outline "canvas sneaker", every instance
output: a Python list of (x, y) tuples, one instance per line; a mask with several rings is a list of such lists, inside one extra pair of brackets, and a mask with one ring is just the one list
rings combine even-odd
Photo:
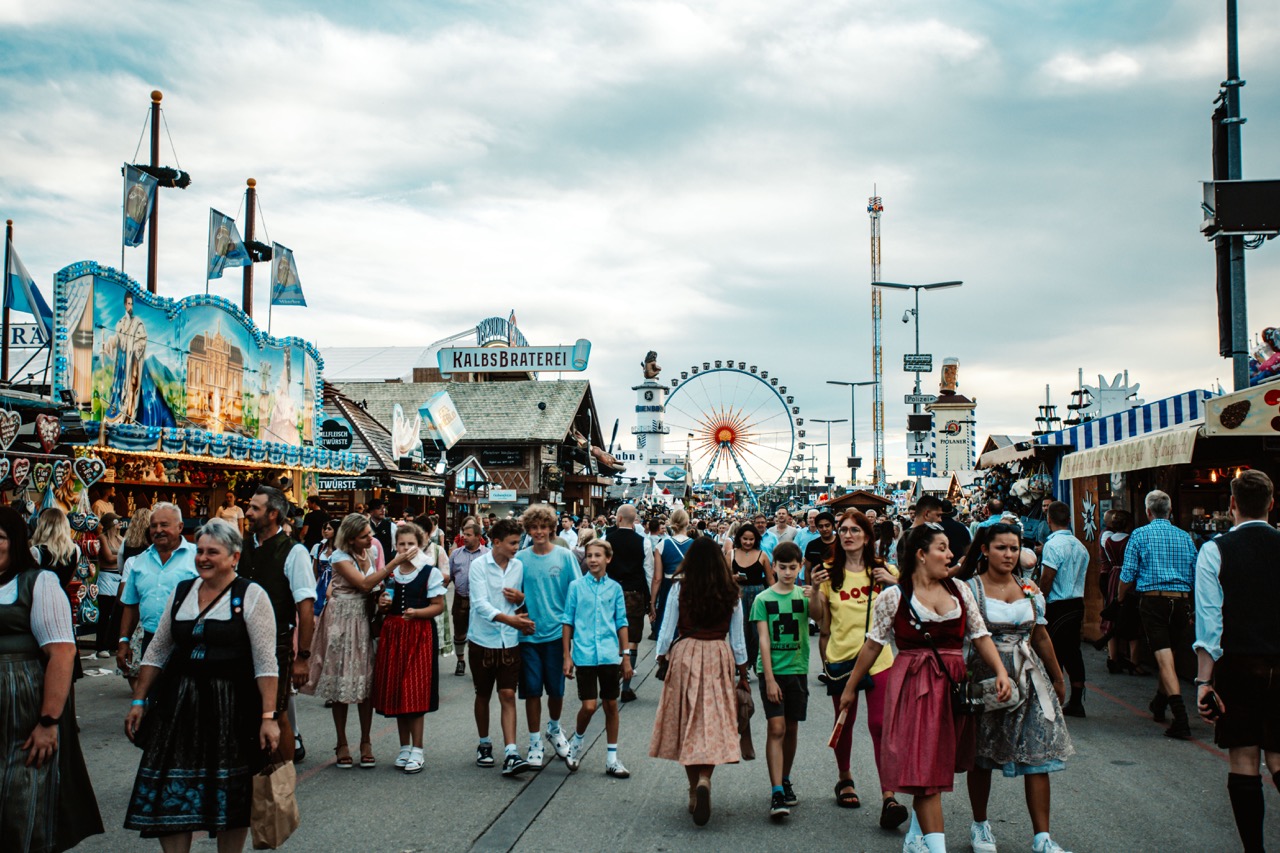
[(625, 779), (630, 778), (630, 772), (618, 761), (611, 763), (607, 763), (605, 772), (609, 776), (614, 778)]
[(491, 743), (481, 743), (477, 745), (476, 765), (483, 768), (491, 768), (495, 766), (495, 760), (493, 756), (493, 748)]
[(553, 735), (548, 728), (547, 735), (547, 739), (550, 740), (556, 753), (559, 758), (564, 759), (568, 756), (569, 750), (569, 743), (564, 733), (563, 727)]
[(530, 769), (540, 770), (545, 766), (545, 754), (544, 745), (540, 737), (538, 742), (530, 746), (527, 755), (526, 761)]
[(770, 816), (774, 821), (779, 821), (790, 815), (790, 808), (785, 801), (785, 795), (781, 792), (773, 792), (771, 796)]
[(578, 770), (582, 756), (586, 749), (586, 745), (585, 740), (579, 739), (574, 739), (570, 744), (568, 753), (565, 760), (566, 765), (570, 772), (575, 772)]
[(784, 779), (782, 783), (783, 791), (782, 793), (784, 801), (789, 808), (798, 805), (798, 798), (794, 790), (792, 783), (788, 780)]
[(996, 841), (990, 827), (989, 822), (971, 822), (970, 835), (970, 845), (973, 853), (997, 853)]
[(902, 853), (930, 853), (928, 846), (925, 841), (923, 835), (909, 835), (904, 838)]
[(1070, 853), (1051, 838), (1047, 838), (1042, 845), (1033, 845), (1033, 853)]
[(524, 759), (520, 757), (518, 753), (506, 755), (506, 757), (501, 771), (503, 776), (513, 777), (523, 773), (531, 769), (529, 763)]

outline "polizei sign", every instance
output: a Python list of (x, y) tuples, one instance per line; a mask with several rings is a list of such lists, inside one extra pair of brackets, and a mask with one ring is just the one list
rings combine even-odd
[(587, 367), (591, 346), (590, 342), (580, 338), (573, 346), (467, 347), (442, 348), (438, 354), (438, 362), (441, 375), (446, 378), (455, 373), (538, 372), (584, 371)]

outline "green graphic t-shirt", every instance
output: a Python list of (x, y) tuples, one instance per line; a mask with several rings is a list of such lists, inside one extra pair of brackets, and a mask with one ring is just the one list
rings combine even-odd
[[(749, 620), (765, 622), (769, 632), (773, 675), (804, 675), (808, 673), (809, 663), (808, 602), (801, 589), (797, 587), (788, 595), (779, 594), (769, 587), (755, 597)], [(762, 657), (757, 663), (757, 673), (764, 673)]]

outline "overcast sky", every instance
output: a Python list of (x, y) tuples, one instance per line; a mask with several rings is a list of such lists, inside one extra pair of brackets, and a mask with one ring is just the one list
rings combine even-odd
[[(883, 278), (899, 282), (964, 279), (965, 287), (923, 297), (922, 350), (961, 359), (960, 391), (978, 400), (978, 434), (1028, 432), (1047, 383), (1062, 407), (1082, 366), (1088, 381), (1129, 369), (1147, 401), (1230, 380), (1230, 364), (1217, 356), (1212, 247), (1198, 235), (1200, 181), (1210, 175), (1210, 106), (1225, 72), (1224, 3), (1199, 0), (994, 0), (990, 2), (724, 0), (720, 2), (549, 2), (177, 4), (0, 0), (0, 217), (15, 219), (17, 250), (46, 294), (57, 268), (82, 259), (120, 265), (120, 163), (133, 160), (153, 87), (165, 92), (164, 162), (192, 172), (190, 189), (161, 191), (160, 293), (174, 297), (202, 291), (209, 206), (235, 216), (247, 177), (257, 178), (269, 237), (293, 248), (309, 308), (276, 311), (274, 331), (332, 345), (425, 344), (514, 308), (531, 343), (595, 342), (589, 371), (602, 419), (628, 437), (640, 360), (652, 347), (667, 373), (726, 356), (761, 365), (786, 382), (806, 418), (847, 415), (848, 393), (823, 382), (872, 376), (867, 201), (874, 183), (883, 199)], [(1280, 3), (1241, 0), (1245, 177), (1280, 177)], [(889, 475), (905, 475), (902, 353), (912, 350), (907, 294), (886, 293), (884, 325)], [(1280, 241), (1249, 254), (1250, 330), (1280, 323)], [(859, 398), (859, 448), (871, 466), (870, 394)], [(126, 250), (125, 270), (145, 281), (145, 247)], [(238, 300), (236, 270), (213, 289)]]

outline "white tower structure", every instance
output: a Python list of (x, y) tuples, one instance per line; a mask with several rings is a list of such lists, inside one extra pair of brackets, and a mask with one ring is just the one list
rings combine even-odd
[(959, 360), (955, 358), (947, 358), (943, 360), (942, 377), (937, 401), (925, 408), (933, 414), (931, 475), (938, 476), (958, 472), (973, 470), (976, 460), (976, 440), (974, 411), (977, 402), (957, 393)]

